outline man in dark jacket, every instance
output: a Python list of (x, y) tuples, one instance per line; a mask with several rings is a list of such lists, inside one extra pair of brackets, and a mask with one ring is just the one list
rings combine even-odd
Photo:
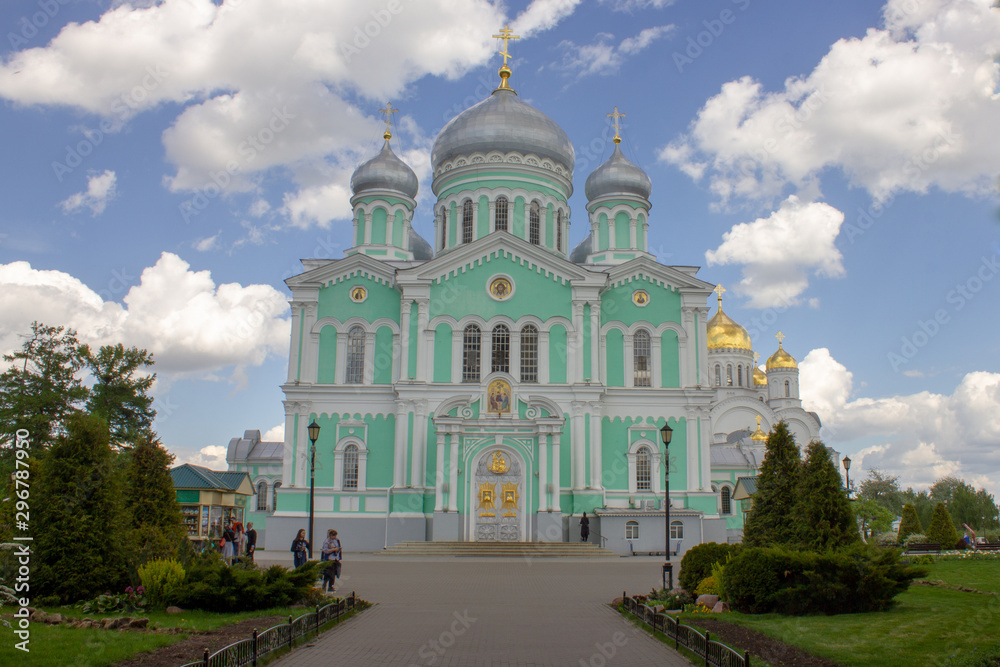
[(257, 532), (253, 527), (253, 522), (248, 522), (247, 527), (247, 532), (246, 555), (249, 563), (254, 563), (254, 555), (257, 536)]

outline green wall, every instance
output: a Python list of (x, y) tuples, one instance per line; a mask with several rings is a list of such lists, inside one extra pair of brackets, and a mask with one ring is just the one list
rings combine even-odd
[(565, 327), (559, 324), (551, 326), (549, 337), (549, 380), (551, 384), (563, 384), (567, 382), (567, 332)]
[(337, 332), (335, 327), (331, 325), (327, 325), (322, 328), (319, 338), (319, 354), (317, 374), (317, 383), (330, 384), (335, 383), (336, 360), (337, 346)]
[(452, 370), (451, 368), (452, 362), (451, 352), (453, 329), (448, 323), (441, 323), (435, 328), (433, 382), (451, 383)]
[(606, 367), (607, 376), (606, 381), (606, 386), (611, 387), (624, 387), (624, 346), (623, 335), (621, 331), (617, 329), (612, 329), (607, 332)]
[[(359, 317), (370, 323), (381, 318), (387, 318), (399, 324), (401, 295), (396, 289), (360, 275), (356, 275), (338, 283), (325, 285), (319, 290), (317, 318), (321, 319), (325, 317), (334, 317), (343, 322), (353, 317)], [(368, 297), (364, 302), (356, 303), (349, 298), (350, 289), (356, 285), (362, 285), (368, 292)]]
[(679, 370), (679, 347), (677, 333), (671, 330), (667, 330), (662, 334), (661, 341), (661, 386), (673, 388), (680, 387)]
[(374, 369), (373, 384), (392, 384), (393, 351), (393, 333), (391, 328), (387, 326), (382, 326), (376, 331), (375, 348)]

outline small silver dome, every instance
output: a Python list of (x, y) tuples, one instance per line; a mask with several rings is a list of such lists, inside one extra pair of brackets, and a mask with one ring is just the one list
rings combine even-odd
[(591, 201), (603, 196), (618, 194), (626, 194), (648, 199), (651, 192), (651, 182), (647, 174), (640, 168), (625, 158), (620, 149), (620, 145), (616, 143), (612, 156), (588, 176), (585, 186), (585, 192), (587, 199)]
[(450, 121), (442, 130), (436, 139), (431, 154), (432, 165), (435, 171), (443, 163), (454, 158), (475, 153), (487, 153), (491, 151), (529, 153), (554, 160), (572, 172), (575, 161), (575, 151), (567, 135), (558, 124), (545, 114), (524, 102), (511, 90), (497, 89), (490, 97), (464, 111)]
[(395, 155), (391, 149), (387, 139), (382, 149), (378, 155), (362, 164), (354, 172), (351, 179), (351, 188), (354, 195), (373, 190), (389, 190), (402, 193), (411, 198), (415, 198), (418, 191), (418, 181), (414, 171)]
[(418, 234), (411, 226), (409, 233), (409, 248), (413, 255), (413, 259), (422, 261), (433, 259), (433, 251), (431, 246), (428, 241)]
[(570, 261), (577, 264), (585, 264), (588, 256), (591, 252), (592, 246), (592, 234), (589, 234), (586, 238), (577, 245), (572, 251), (570, 255)]

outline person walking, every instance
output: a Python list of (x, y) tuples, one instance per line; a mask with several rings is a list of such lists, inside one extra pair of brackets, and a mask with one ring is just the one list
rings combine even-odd
[(254, 563), (254, 554), (257, 537), (257, 533), (253, 526), (253, 522), (248, 522), (247, 527), (246, 540), (246, 549), (247, 559), (249, 563)]
[(222, 539), (223, 547), (222, 555), (227, 565), (231, 567), (236, 545), (235, 546), (236, 537), (232, 522), (223, 531)]
[(311, 546), (309, 542), (306, 538), (306, 533), (305, 529), (300, 529), (296, 537), (293, 541), (290, 549), (293, 553), (293, 562), (295, 568), (299, 568), (307, 562), (308, 558), (308, 553)]
[(590, 522), (585, 511), (580, 521), (581, 538), (581, 542), (588, 542), (590, 530), (589, 527)]
[(321, 559), (329, 562), (323, 572), (323, 588), (324, 592), (331, 592), (335, 591), (335, 579), (341, 575), (342, 555), (342, 546), (336, 530), (330, 528), (327, 538), (322, 546)]

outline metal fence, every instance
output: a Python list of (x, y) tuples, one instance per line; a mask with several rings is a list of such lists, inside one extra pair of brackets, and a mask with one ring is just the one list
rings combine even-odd
[(185, 664), (181, 667), (232, 667), (257, 666), (259, 660), (273, 651), (286, 647), (291, 649), (296, 639), (317, 631), (328, 622), (339, 618), (357, 606), (357, 595), (353, 592), (347, 597), (321, 607), (317, 605), (315, 610), (294, 619), (290, 615), (287, 622), (279, 624), (261, 632), (254, 630), (250, 638), (233, 643), (212, 654), (206, 649), (201, 660)]
[(683, 646), (704, 660), (705, 667), (750, 667), (750, 652), (745, 652), (742, 656), (735, 650), (719, 642), (712, 640), (708, 630), (703, 634), (693, 627), (684, 625), (671, 615), (655, 612), (653, 608), (635, 599), (624, 595), (623, 608), (655, 631), (659, 631), (675, 642), (675, 648)]

